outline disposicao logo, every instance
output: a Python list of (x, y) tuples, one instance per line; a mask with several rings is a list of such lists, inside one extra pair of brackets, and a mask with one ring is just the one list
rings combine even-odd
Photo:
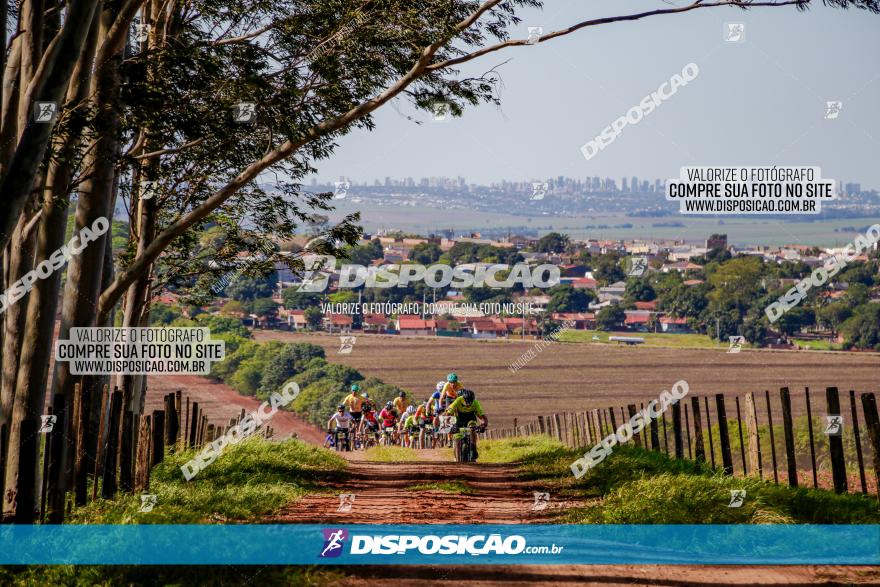
[(344, 529), (323, 529), (322, 531), (324, 538), (323, 548), (319, 556), (323, 558), (337, 557), (341, 555), (343, 551), (343, 543), (348, 537), (348, 531)]

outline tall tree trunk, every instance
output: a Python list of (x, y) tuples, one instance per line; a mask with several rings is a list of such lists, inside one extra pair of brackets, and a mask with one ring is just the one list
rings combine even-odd
[[(16, 143), (8, 168), (0, 180), (0, 248), (4, 247), (12, 237), (13, 228), (33, 189), (34, 182), (51, 136), (53, 125), (33, 122), (27, 119), (30, 110), (20, 114), (27, 122)], [(95, 0), (70, 0), (66, 5), (64, 24), (59, 34), (49, 46), (45, 67), (38, 78), (34, 78), (33, 91), (21, 90), (28, 94), (23, 102), (29, 106), (36, 100), (54, 102), (59, 102), (66, 92), (70, 78), (84, 46), (94, 10), (102, 3)]]
[[(75, 231), (90, 226), (99, 218), (112, 219), (112, 208), (119, 143), (119, 69), (121, 62), (121, 52), (117, 51), (98, 62), (91, 86), (97, 112), (95, 121), (96, 137), (89, 149), (85, 167), (88, 171), (88, 179), (82, 184), (75, 214)], [(95, 310), (101, 286), (107, 239), (112, 239), (109, 230), (70, 261), (63, 299), (60, 339), (69, 339), (71, 327), (87, 327), (95, 325)], [(68, 362), (55, 362), (52, 397), (63, 403), (52, 408), (71, 413), (74, 387), (80, 377), (71, 375)], [(49, 511), (56, 519), (63, 516), (64, 496), (70, 451), (65, 448), (56, 467), (49, 469), (50, 483), (59, 489), (50, 497)], [(114, 10), (104, 10), (101, 15), (101, 32), (99, 46), (107, 37), (107, 32), (117, 16)]]
[[(46, 260), (54, 269), (49, 276), (35, 282), (27, 305), (15, 393), (24, 407), (23, 417), (41, 414), (45, 404), (48, 372), (53, 347), (54, 331), (63, 266), (49, 258), (64, 245), (73, 172), (71, 164), (82, 141), (82, 133), (85, 123), (84, 117), (76, 117), (65, 134), (56, 138), (56, 152), (60, 155), (50, 163), (42, 195), (41, 214), (36, 237), (35, 267)], [(89, 41), (72, 78), (66, 97), (66, 102), (79, 103), (87, 98), (91, 76), (91, 63), (96, 45), (98, 19), (94, 18)], [(42, 469), (38, 468), (34, 476), (39, 488)], [(72, 434), (64, 434), (66, 438), (76, 437)]]
[[(10, 303), (5, 313), (6, 322), (4, 336), (2, 384), (3, 412), (9, 419), (7, 445), (7, 452), (4, 462), (6, 467), (2, 511), (3, 520), (11, 518), (19, 507), (30, 507), (18, 500), (19, 489), (18, 482), (20, 451), (20, 432), (22, 419), (39, 420), (39, 415), (28, 413), (21, 397), (15, 394), (15, 384), (20, 357), (26, 310), (30, 293), (26, 293), (19, 301)], [(34, 231), (28, 227), (28, 217), (22, 214), (14, 233), (14, 238), (8, 247), (9, 267), (8, 279), (10, 284), (17, 282), (33, 267), (34, 241)]]

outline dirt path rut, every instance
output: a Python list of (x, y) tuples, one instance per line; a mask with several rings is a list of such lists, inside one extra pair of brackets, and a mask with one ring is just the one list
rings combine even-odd
[[(275, 523), (351, 523), (424, 524), (483, 523), (490, 524), (551, 523), (563, 510), (576, 505), (572, 502), (553, 501), (535, 509), (535, 492), (542, 489), (531, 483), (518, 480), (515, 466), (493, 464), (459, 465), (449, 462), (430, 461), (413, 463), (378, 463), (353, 460), (350, 464), (351, 477), (347, 482), (333, 486), (333, 494), (311, 495), (285, 509), (276, 519)], [(340, 511), (340, 494), (354, 494), (351, 511)], [(453, 491), (463, 490), (460, 494), (436, 488), (416, 488), (436, 484), (452, 484)]]

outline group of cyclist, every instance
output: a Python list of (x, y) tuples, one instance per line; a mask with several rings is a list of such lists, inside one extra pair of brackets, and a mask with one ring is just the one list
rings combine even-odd
[(453, 431), (468, 431), (476, 455), (476, 431), (483, 431), (488, 424), (488, 420), (473, 391), (462, 386), (456, 373), (450, 373), (444, 381), (439, 381), (431, 395), (423, 402), (411, 404), (403, 390), (393, 401), (388, 401), (377, 414), (377, 407), (357, 383), (352, 385), (350, 391), (327, 422), (327, 435), (323, 446), (333, 445), (339, 450), (365, 449), (375, 445), (398, 445), (409, 448), (434, 448), (447, 445), (453, 441)]

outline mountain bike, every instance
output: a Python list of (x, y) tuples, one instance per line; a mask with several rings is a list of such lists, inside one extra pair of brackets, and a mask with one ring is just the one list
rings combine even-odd
[(474, 441), (474, 434), (485, 432), (485, 426), (477, 426), (476, 422), (471, 421), (464, 430), (455, 427), (453, 435), (453, 450), (457, 462), (461, 463), (476, 462), (477, 458), (477, 453)]
[(420, 449), (432, 449), (436, 448), (437, 442), (437, 438), (433, 424), (427, 421), (421, 428), (419, 436)]
[(351, 439), (349, 430), (346, 428), (337, 428), (334, 433), (335, 445), (336, 451), (351, 451)]
[(384, 446), (392, 446), (395, 442), (395, 438), (396, 432), (395, 427), (391, 426), (387, 426), (383, 428), (382, 435), (380, 439), (380, 443)]
[(380, 438), (380, 433), (378, 428), (372, 428), (368, 426), (362, 434), (361, 437), (361, 448), (365, 450), (378, 445)]

